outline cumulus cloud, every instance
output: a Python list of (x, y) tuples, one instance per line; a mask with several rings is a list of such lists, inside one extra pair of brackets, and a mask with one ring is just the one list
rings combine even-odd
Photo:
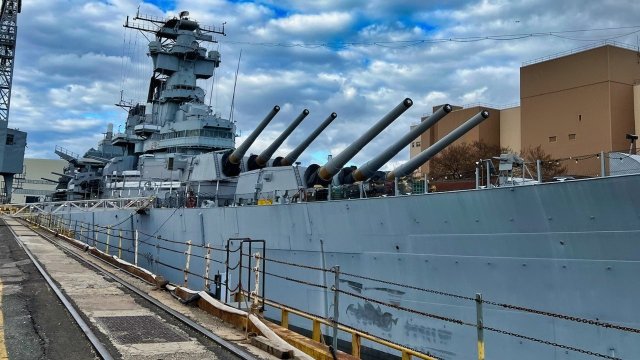
[[(121, 99), (141, 102), (146, 96), (151, 65), (146, 53), (147, 40), (141, 33), (123, 29), (124, 20), (137, 12), (162, 17), (176, 15), (179, 10), (190, 10), (191, 17), (205, 24), (220, 26), (225, 21), (226, 36), (217, 36), (219, 43), (205, 46), (221, 51), (223, 63), (216, 73), (216, 80), (203, 81), (200, 85), (207, 93), (207, 100), (223, 116), (229, 116), (235, 71), (240, 51), (242, 55), (236, 93), (234, 119), (245, 137), (276, 103), (283, 108), (251, 150), (259, 153), (306, 107), (312, 112), (277, 153), (282, 155), (298, 144), (333, 110), (339, 116), (300, 159), (304, 162), (324, 161), (329, 153), (336, 154), (406, 97), (414, 99), (414, 105), (353, 159), (353, 164), (366, 161), (405, 132), (435, 105), (447, 102), (457, 104), (484, 102), (500, 105), (517, 102), (519, 98), (519, 66), (524, 61), (591, 44), (597, 40), (613, 38), (617, 41), (635, 43), (635, 29), (587, 31), (555, 36), (522, 38), (508, 41), (464, 41), (460, 38), (509, 34), (524, 34), (576, 29), (635, 26), (637, 22), (633, 0), (602, 2), (585, 6), (582, 1), (550, 1), (457, 0), (444, 2), (402, 0), (393, 2), (376, 0), (350, 2), (330, 0), (313, 1), (283, 0), (230, 1), (220, 0), (155, 0), (141, 3), (137, 0), (31, 0), (24, 3), (18, 22), (19, 26), (10, 125), (30, 132), (28, 155), (54, 157), (53, 148), (56, 143), (79, 153), (96, 144), (108, 123), (122, 124), (127, 114), (113, 105)], [(409, 157), (404, 150), (387, 167), (391, 167)], [(431, 41), (435, 39), (457, 39), (461, 41)]]

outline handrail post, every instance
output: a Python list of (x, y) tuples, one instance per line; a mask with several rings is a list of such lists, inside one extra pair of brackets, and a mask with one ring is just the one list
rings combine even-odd
[(205, 258), (205, 276), (204, 283), (205, 291), (209, 291), (210, 281), (209, 283), (210, 266), (211, 248), (211, 244), (209, 243), (206, 245), (207, 251)]
[(485, 352), (483, 330), (483, 321), (482, 304), (483, 302), (481, 293), (476, 293), (476, 297), (475, 299), (476, 303), (477, 319), (477, 336), (478, 340), (477, 344), (478, 348), (478, 360), (485, 360)]
[(118, 258), (122, 259), (122, 231), (123, 230), (119, 229), (119, 233), (118, 235), (119, 239), (118, 244)]
[(606, 168), (605, 155), (604, 151), (601, 151), (600, 154), (601, 175), (601, 177), (607, 176), (606, 175)]
[(230, 251), (230, 247), (232, 243), (231, 239), (229, 239), (228, 238), (226, 247), (225, 276), (225, 286), (226, 288), (225, 293), (225, 297), (224, 302), (226, 303), (228, 302), (229, 284), (229, 265)]
[(492, 188), (492, 185), (490, 181), (491, 179), (491, 163), (490, 165), (491, 159), (486, 159), (486, 189), (488, 189)]
[(214, 279), (215, 289), (214, 297), (218, 300), (222, 301), (221, 297), (222, 289), (222, 277), (220, 273), (218, 271), (218, 273), (214, 275)]
[(135, 231), (134, 248), (134, 265), (138, 266), (138, 253), (139, 235), (137, 228)]
[(192, 244), (191, 240), (186, 241), (187, 247), (187, 251), (185, 252), (186, 256), (186, 259), (184, 271), (184, 287), (188, 287), (188, 278), (190, 261), (191, 253), (191, 248)]
[(111, 233), (111, 227), (110, 224), (107, 228), (107, 235), (105, 251), (106, 254), (109, 255), (109, 249)]
[(334, 292), (334, 315), (332, 320), (333, 322), (333, 337), (332, 341), (333, 349), (338, 350), (337, 344), (338, 342), (338, 324), (339, 318), (338, 320), (339, 314), (339, 290), (340, 266), (337, 265), (333, 267), (335, 277), (335, 281), (332, 289)]

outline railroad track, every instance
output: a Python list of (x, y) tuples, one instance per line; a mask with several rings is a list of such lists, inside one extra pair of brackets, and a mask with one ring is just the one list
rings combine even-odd
[[(181, 313), (169, 307), (150, 295), (77, 253), (74, 249), (63, 243), (48, 231), (33, 227), (24, 220), (13, 219), (21, 226), (27, 229), (59, 250), (67, 257), (71, 258), (95, 274), (119, 285), (125, 295), (137, 299), (133, 301), (124, 301), (125, 306), (112, 306), (114, 313), (106, 315), (100, 309), (100, 304), (95, 308), (87, 312), (82, 306), (81, 297), (76, 302), (57, 285), (55, 279), (33, 253), (27, 244), (20, 239), (26, 235), (16, 233), (16, 224), (7, 224), (18, 244), (25, 252), (90, 342), (99, 358), (107, 360), (125, 358), (143, 358), (146, 354), (134, 352), (148, 350), (151, 356), (159, 356), (155, 351), (159, 350), (175, 355), (190, 348), (190, 359), (203, 358), (212, 358), (210, 352), (214, 353), (213, 359), (257, 359), (257, 357), (229, 341), (224, 339)], [(144, 320), (153, 325), (147, 329), (156, 339), (126, 339), (127, 331), (122, 326), (145, 327)], [(109, 307), (107, 299), (111, 298), (113, 290), (104, 290), (104, 306)], [(144, 302), (142, 310), (135, 310), (133, 305), (140, 305)], [(139, 338), (141, 334), (134, 331), (129, 336)], [(105, 339), (111, 340), (111, 346), (105, 346)], [(175, 344), (176, 349), (172, 351), (168, 343)], [(171, 322), (176, 322), (182, 325), (179, 329)], [(84, 299), (84, 308), (91, 304)], [(133, 314), (137, 315), (119, 316), (114, 314)], [(172, 320), (165, 323), (160, 320), (168, 318)], [(199, 344), (194, 344), (193, 338), (197, 339)], [(89, 255), (106, 264), (103, 260)], [(134, 351), (126, 350), (129, 348), (137, 349)], [(90, 318), (89, 323), (84, 318)], [(37, 244), (38, 249), (43, 246)]]

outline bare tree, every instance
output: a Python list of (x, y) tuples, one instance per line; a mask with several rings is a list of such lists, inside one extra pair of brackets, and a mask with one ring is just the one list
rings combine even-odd
[[(447, 147), (430, 161), (429, 177), (436, 181), (441, 180), (467, 180), (475, 178), (476, 161), (483, 159), (490, 159), (510, 150), (496, 145), (476, 141), (470, 144), (462, 143)], [(497, 161), (495, 161), (495, 165), (497, 168)]]
[(527, 162), (535, 163), (537, 160), (541, 160), (541, 167), (542, 175), (543, 179), (550, 179), (556, 176), (563, 175), (567, 173), (567, 167), (563, 165), (559, 162), (552, 158), (552, 156), (544, 151), (541, 145), (534, 147), (529, 147), (523, 150), (522, 151), (520, 156)]

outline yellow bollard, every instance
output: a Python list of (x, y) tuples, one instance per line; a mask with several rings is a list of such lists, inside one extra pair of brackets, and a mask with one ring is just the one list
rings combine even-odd
[(285, 308), (281, 309), (281, 326), (284, 328), (288, 329), (289, 325), (288, 315), (289, 313)]
[(312, 340), (317, 341), (315, 342), (320, 342), (321, 340), (322, 333), (321, 332), (321, 324), (318, 320), (314, 319), (313, 322)]
[(359, 334), (353, 332), (352, 337), (352, 356), (353, 356), (359, 359), (361, 355), (360, 353), (361, 345), (361, 338)]

